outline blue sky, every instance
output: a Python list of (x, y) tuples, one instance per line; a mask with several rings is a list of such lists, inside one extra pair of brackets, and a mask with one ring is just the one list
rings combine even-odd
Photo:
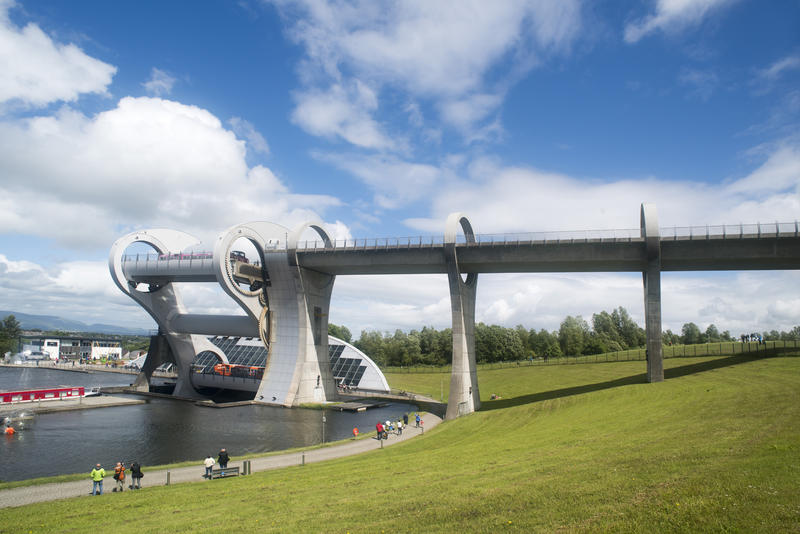
[[(661, 226), (790, 221), (800, 218), (800, 7), (795, 1), (705, 0), (510, 2), (327, 2), (323, 1), (81, 2), (0, 0), (0, 309), (58, 315), (87, 321), (150, 326), (149, 317), (116, 289), (107, 273), (107, 252), (116, 238), (138, 228), (167, 227), (187, 231), (207, 243), (228, 226), (250, 220), (267, 220), (292, 227), (309, 218), (320, 218), (338, 238), (441, 234), (447, 213), (465, 211), (478, 233), (637, 228), (640, 202), (656, 202)], [(800, 278), (796, 272), (664, 274), (663, 327), (678, 330), (687, 320), (737, 333), (800, 325)], [(487, 323), (554, 329), (565, 315), (584, 315), (623, 305), (642, 323), (641, 278), (633, 274), (481, 276), (476, 316)], [(448, 326), (449, 308), (445, 279), (434, 277), (339, 277), (330, 318), (355, 330)], [(236, 306), (213, 287), (186, 286), (184, 297), (192, 312), (237, 313)]]

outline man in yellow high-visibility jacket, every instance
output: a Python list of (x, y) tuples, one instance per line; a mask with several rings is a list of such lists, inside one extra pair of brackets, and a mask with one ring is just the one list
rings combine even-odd
[(94, 469), (92, 470), (90, 475), (92, 479), (93, 483), (92, 495), (102, 495), (103, 491), (103, 479), (106, 474), (100, 463), (97, 463)]

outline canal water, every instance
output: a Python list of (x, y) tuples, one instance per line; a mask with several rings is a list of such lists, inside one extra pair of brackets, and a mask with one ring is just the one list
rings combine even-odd
[[(359, 413), (253, 406), (244, 406), (220, 409), (197, 406), (191, 403), (166, 399), (149, 399), (146, 404), (72, 411), (37, 415), (17, 426), (19, 431), (14, 436), (0, 436), (0, 482), (71, 473), (88, 473), (98, 461), (108, 470), (118, 461), (141, 463), (146, 476), (147, 466), (197, 459), (199, 471), (203, 458), (210, 454), (215, 456), (223, 446), (232, 456), (280, 450), (321, 443), (323, 430), (323, 414), (325, 442), (351, 437), (353, 426), (368, 432), (377, 421), (401, 417), (403, 413), (416, 410), (416, 406), (397, 403)], [(2, 367), (0, 371), (0, 391), (70, 386), (109, 386), (130, 384), (134, 375), (99, 372), (90, 374), (44, 369)]]

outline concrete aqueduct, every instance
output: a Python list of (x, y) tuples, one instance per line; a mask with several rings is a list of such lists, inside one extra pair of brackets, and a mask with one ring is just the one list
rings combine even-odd
[[(642, 204), (639, 230), (571, 232), (547, 235), (527, 234), (499, 238), (476, 235), (467, 216), (456, 212), (447, 218), (443, 237), (332, 241), (320, 223), (306, 223), (292, 230), (269, 222), (253, 222), (233, 226), (217, 237), (212, 254), (181, 254), (199, 243), (193, 236), (176, 230), (156, 229), (130, 233), (116, 241), (110, 250), (109, 267), (116, 285), (149, 312), (159, 327), (160, 335), (153, 339), (150, 356), (135, 385), (146, 388), (155, 367), (169, 360), (178, 368), (177, 395), (196, 395), (189, 378), (192, 360), (201, 351), (218, 351), (206, 336), (247, 336), (260, 339), (270, 354), (255, 398), (264, 403), (287, 406), (336, 400), (337, 390), (328, 360), (328, 312), (336, 275), (447, 273), (450, 288), (453, 340), (453, 359), (447, 419), (470, 413), (480, 408), (475, 352), (474, 323), (478, 274), (508, 272), (641, 272), (643, 276), (648, 382), (663, 381), (661, 330), (661, 271), (800, 269), (800, 233), (797, 222), (691, 228), (659, 229), (655, 204)], [(244, 310), (245, 316), (187, 314), (175, 282), (216, 282)], [(231, 247), (242, 237), (254, 245), (260, 259), (251, 264), (231, 256)], [(156, 255), (125, 255), (126, 248), (139, 241), (154, 247)], [(301, 236), (311, 228), (320, 239), (301, 243)]]

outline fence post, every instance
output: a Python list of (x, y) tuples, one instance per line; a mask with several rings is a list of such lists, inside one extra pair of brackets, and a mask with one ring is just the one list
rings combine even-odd
[(171, 474), (169, 470), (167, 470), (166, 475), (166, 484), (167, 486), (170, 485), (170, 476)]

